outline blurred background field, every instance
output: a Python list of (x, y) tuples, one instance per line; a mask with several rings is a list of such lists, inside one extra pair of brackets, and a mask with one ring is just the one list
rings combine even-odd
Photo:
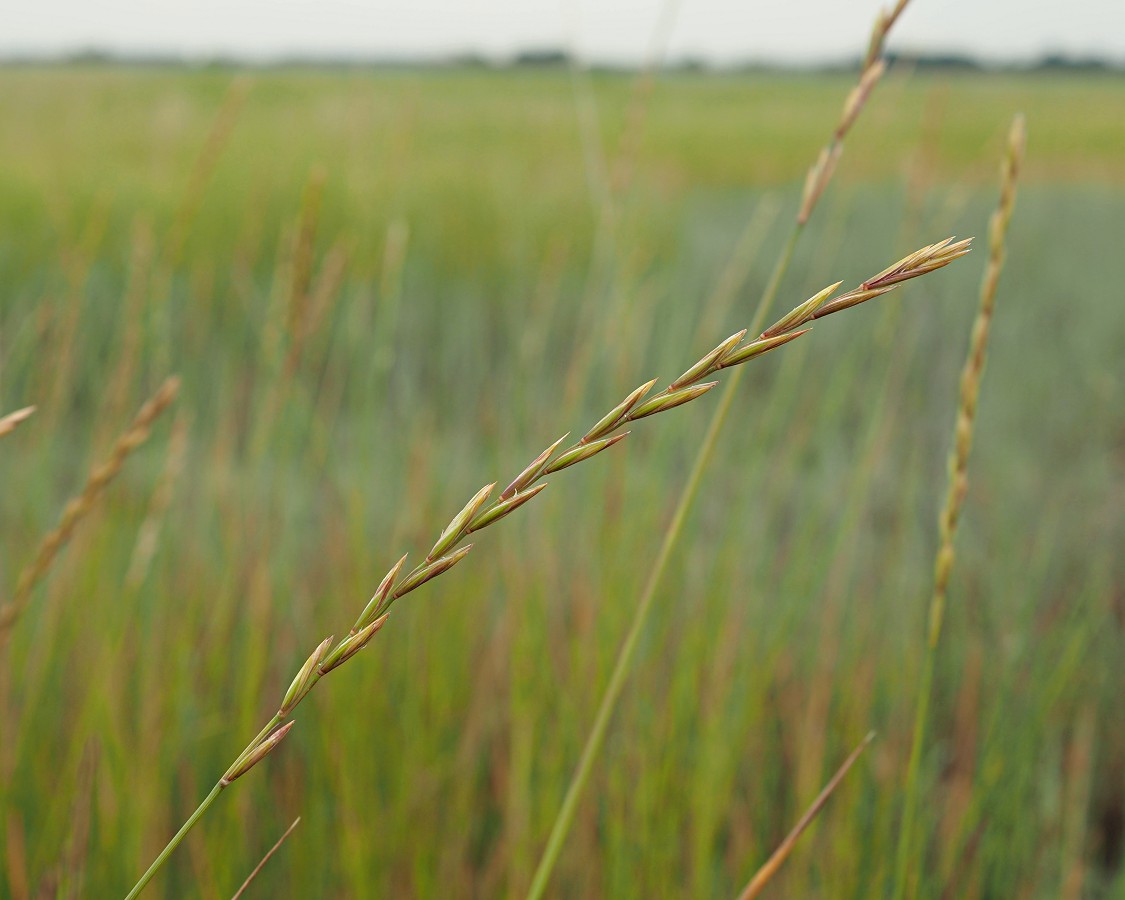
[[(172, 371), (184, 379), (180, 399), (85, 522), (14, 630), (0, 666), (8, 687), (0, 724), (0, 897), (123, 894), (277, 703), (295, 669), (323, 636), (343, 633), (389, 566), (405, 551), (420, 560), (449, 516), (484, 482), (507, 479), (562, 432), (586, 428), (638, 382), (670, 377), (749, 320), (798, 203), (801, 182), (854, 79), (851, 74), (573, 74), (562, 68), (353, 70), (7, 66), (0, 77), (0, 413), (35, 402), (37, 415), (0, 444), (0, 598), (143, 399)], [(776, 880), (773, 896), (875, 897), (889, 889), (960, 366), (968, 346), (1004, 135), (1013, 111), (1028, 114), (1028, 160), (1003, 272), (923, 771), (921, 897), (1125, 897), (1125, 487), (1123, 236), (1125, 220), (1125, 81), (1119, 76), (913, 72), (902, 66), (875, 93), (780, 292), (783, 310), (837, 279), (854, 284), (911, 250), (951, 234), (978, 236), (978, 252), (753, 364), (645, 634), (640, 659), (551, 886), (555, 897), (714, 897), (734, 895), (868, 729), (879, 735)], [(303, 822), (254, 885), (255, 896), (494, 897), (524, 892), (711, 408), (710, 398), (641, 425), (629, 441), (589, 465), (555, 475), (541, 498), (484, 536), (460, 568), (408, 598), (364, 654), (302, 705), (286, 745), (221, 799), (152, 886), (152, 896), (228, 896), (295, 815)], [(177, 432), (187, 447), (167, 511), (150, 513)], [(135, 552), (145, 519), (160, 524), (151, 559)]]

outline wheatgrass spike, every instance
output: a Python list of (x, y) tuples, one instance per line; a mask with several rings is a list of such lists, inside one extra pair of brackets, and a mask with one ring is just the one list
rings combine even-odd
[(362, 613), (356, 621), (350, 633), (354, 635), (380, 613), (409, 554), (404, 554), (386, 574)]
[(542, 474), (544, 469), (554, 452), (568, 436), (569, 431), (553, 443), (530, 463), (509, 485), (501, 494), (501, 500), (506, 500), (532, 483)]
[(430, 562), (444, 554), (455, 545), (465, 533), (469, 524), (484, 505), (496, 484), (490, 483), (479, 490), (476, 494), (454, 518), (445, 529), (425, 559)]
[(668, 390), (675, 391), (692, 384), (716, 370), (720, 367), (722, 360), (726, 358), (742, 340), (746, 333), (745, 328), (729, 337), (709, 352), (670, 384)]
[[(461, 537), (484, 529), (527, 503), (546, 487), (545, 483), (534, 484), (543, 476), (583, 462), (624, 439), (630, 432), (611, 433), (623, 425), (691, 402), (717, 386), (717, 381), (666, 390), (641, 402), (656, 382), (641, 384), (586, 434), (606, 432), (593, 440), (586, 438), (555, 456), (566, 435), (553, 443), (527, 466), (494, 502), (488, 502), (495, 484), (484, 486), (445, 529), (430, 553), (446, 552), (423, 563), (399, 580), (407, 556), (401, 557), (384, 578), (347, 637), (333, 648), (327, 639), (312, 654), (294, 678), (278, 712), (251, 741), (135, 885), (130, 898), (139, 893), (226, 786), (271, 752), (288, 732), (293, 723), (281, 724), (285, 716), (324, 676), (359, 652), (385, 624), (393, 602), (448, 571), (468, 554), (475, 545), (469, 544), (451, 553), (447, 552)], [(747, 332), (743, 330), (725, 340), (701, 360), (703, 371), (721, 371), (760, 356), (808, 332), (793, 325), (787, 332), (738, 346)], [(831, 295), (835, 285), (798, 305), (794, 323), (816, 314), (818, 297)], [(613, 675), (613, 697), (618, 694), (625, 675), (620, 662)], [(609, 715), (607, 706), (599, 711), (598, 734), (603, 733)], [(889, 291), (891, 286), (868, 289), (866, 299)], [(552, 831), (552, 845), (559, 845), (562, 831)], [(923, 265), (935, 265), (938, 261), (923, 254)], [(630, 633), (630, 646), (634, 646), (638, 632), (635, 626)], [(572, 809), (576, 797), (568, 791), (567, 809)], [(534, 884), (543, 885), (543, 866)], [(681, 378), (695, 377), (691, 367)], [(953, 259), (942, 257), (941, 266)]]
[(619, 404), (590, 429), (581, 439), (581, 443), (585, 444), (611, 433), (623, 420), (636, 403), (646, 395), (656, 383), (656, 378), (635, 389)]

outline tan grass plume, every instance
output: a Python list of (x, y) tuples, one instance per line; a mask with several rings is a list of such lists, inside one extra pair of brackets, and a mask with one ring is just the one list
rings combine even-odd
[(177, 396), (180, 380), (174, 376), (167, 379), (150, 399), (141, 407), (128, 429), (117, 439), (107, 459), (92, 469), (82, 492), (67, 503), (57, 526), (43, 538), (34, 558), (20, 573), (11, 599), (0, 607), (0, 645), (28, 604), (34, 587), (45, 575), (61, 549), (70, 539), (81, 520), (89, 513), (101, 492), (119, 473), (129, 455), (147, 440), (152, 424)]

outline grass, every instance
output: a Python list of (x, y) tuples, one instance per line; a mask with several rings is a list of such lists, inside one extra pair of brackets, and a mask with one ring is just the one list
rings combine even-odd
[[(173, 370), (192, 426), (157, 546), (136, 589), (122, 589), (168, 455), (171, 428), (159, 425), (105, 493), (17, 624), (4, 665), (21, 679), (2, 720), (2, 893), (18, 897), (52, 879), (91, 894), (123, 893), (275, 704), (308, 651), (364, 597), (405, 547), (421, 546), (489, 473), (516, 472), (561, 423), (594, 421), (647, 371), (671, 372), (744, 323), (785, 233), (774, 226), (730, 305), (701, 309), (760, 200), (796, 208), (802, 178), (852, 79), (674, 76), (656, 84), (604, 289), (583, 307), (597, 212), (589, 195), (568, 76), (485, 72), (256, 73), (205, 188), (192, 188), (191, 172), (231, 87), (227, 71), (9, 70), (1, 71), (0, 409), (39, 408), (0, 444), (7, 501), (1, 509), (3, 596), (130, 413)], [(842, 760), (871, 728), (880, 734), (774, 879), (783, 895), (869, 896), (890, 888), (948, 439), (946, 434), (984, 258), (973, 257), (877, 310), (861, 309), (750, 369), (699, 503), (691, 515), (553, 884), (558, 896), (735, 896)], [(1032, 135), (977, 424), (973, 469), (920, 773), (923, 894), (1056, 896), (1079, 872), (1091, 896), (1122, 896), (1119, 832), (1124, 734), (1112, 710), (1121, 678), (1119, 433), (1122, 396), (1114, 336), (1125, 330), (1112, 267), (1125, 196), (1114, 107), (1125, 88), (1116, 78), (901, 77), (891, 73), (860, 120), (781, 291), (802, 298), (838, 276), (854, 282), (933, 233), (985, 233), (1006, 122), (1015, 107), (1027, 111)], [(396, 625), (305, 706), (287, 744), (194, 830), (152, 894), (231, 893), (298, 813), (303, 824), (246, 893), (494, 896), (525, 891), (667, 518), (707, 415), (702, 400), (639, 432), (474, 550), (472, 562), (395, 609)], [(630, 91), (627, 78), (593, 78), (605, 150), (616, 149)], [(289, 367), (290, 315), (319, 284), (329, 296)], [(296, 240), (312, 248), (308, 291), (292, 290)], [(166, 247), (183, 209), (195, 210), (176, 261)], [(123, 401), (108, 393), (131, 339)], [(318, 164), (325, 175), (315, 216), (306, 198)], [(334, 289), (329, 259), (346, 256)]]

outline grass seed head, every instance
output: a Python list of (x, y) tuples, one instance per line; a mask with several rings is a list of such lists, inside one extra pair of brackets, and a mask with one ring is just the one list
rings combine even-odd
[(589, 458), (607, 449), (625, 438), (630, 432), (625, 432), (620, 434), (585, 444), (580, 444), (564, 452), (543, 470), (543, 474), (552, 474)]
[(334, 648), (320, 664), (319, 673), (324, 675), (341, 665), (361, 650), (383, 626), (390, 614), (385, 613), (355, 634), (351, 635)]
[(287, 716), (308, 691), (311, 687), (311, 681), (322, 658), (328, 650), (334, 639), (333, 635), (324, 640), (308, 658), (293, 680), (284, 697), (277, 714), (280, 719)]
[(695, 385), (676, 391), (666, 392), (640, 405), (628, 418), (633, 421), (666, 411), (692, 401), (706, 393), (716, 386), (719, 382), (708, 382)]
[(481, 509), (495, 487), (495, 482), (482, 487), (452, 520), (447, 526), (427, 556), (427, 563), (441, 556), (455, 545), (461, 537), (465, 534), (469, 524)]
[(738, 348), (723, 360), (720, 368), (729, 368), (740, 364), (789, 342), (809, 332), (810, 328), (795, 330), (769, 338), (756, 340), (742, 347)]
[(472, 533), (490, 525), (501, 519), (530, 500), (548, 485), (545, 481), (534, 486), (505, 500), (500, 501), (482, 512), (469, 526), (467, 533)]
[(474, 546), (470, 544), (449, 555), (427, 563), (419, 567), (413, 572), (397, 587), (392, 595), (392, 599), (398, 599), (432, 579), (442, 574), (462, 560)]
[(532, 483), (543, 474), (548, 461), (555, 451), (568, 436), (569, 432), (558, 439), (534, 459), (511, 483), (501, 494), (501, 499), (506, 500)]
[(668, 391), (675, 391), (694, 383), (721, 367), (721, 362), (735, 349), (747, 332), (745, 328), (739, 332), (729, 337), (706, 354), (686, 371), (669, 385)]
[(224, 775), (220, 782), (224, 787), (243, 775), (275, 749), (278, 745), (287, 735), (296, 722), (290, 721), (274, 731), (256, 746), (237, 760)]
[(817, 311), (826, 303), (843, 282), (837, 282), (814, 295), (793, 309), (760, 335), (760, 339), (770, 338), (797, 328), (812, 319)]
[(590, 429), (582, 438), (581, 443), (587, 444), (610, 433), (623, 421), (635, 404), (647, 394), (656, 383), (656, 378), (635, 389), (619, 404)]
[(875, 297), (888, 293), (902, 283), (929, 273), (945, 266), (971, 251), (972, 237), (957, 242), (951, 237), (940, 242), (921, 248), (864, 282), (857, 288), (829, 301), (813, 313), (812, 318), (817, 319), (857, 305)]
[(407, 558), (405, 553), (388, 572), (384, 577), (363, 611), (356, 621), (351, 630), (351, 634), (355, 634), (369, 623), (379, 612), (387, 599), (396, 580)]

